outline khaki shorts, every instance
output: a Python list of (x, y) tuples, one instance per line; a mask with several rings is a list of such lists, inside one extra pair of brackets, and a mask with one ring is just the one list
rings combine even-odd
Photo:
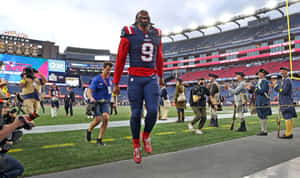
[(24, 108), (25, 112), (29, 114), (29, 113), (33, 113), (34, 112), (38, 113), (40, 105), (40, 104), (39, 100), (35, 99), (27, 99), (25, 100), (24, 101)]

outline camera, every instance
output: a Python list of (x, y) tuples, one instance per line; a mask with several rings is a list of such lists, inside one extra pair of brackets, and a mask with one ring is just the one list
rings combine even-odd
[(32, 113), (28, 115), (16, 116), (16, 114), (17, 110), (14, 108), (9, 111), (7, 111), (3, 117), (3, 125), (5, 125), (13, 123), (15, 119), (18, 119), (24, 122), (24, 124), (22, 127), (18, 128), (14, 131), (7, 137), (4, 140), (0, 141), (0, 153), (5, 153), (9, 151), (13, 144), (16, 144), (20, 139), (23, 135), (23, 131), (22, 133), (21, 129), (22, 128), (29, 130), (34, 126), (33, 124), (26, 122), (26, 119), (30, 121), (34, 120), (35, 118), (39, 117), (39, 115), (35, 113)]
[(95, 115), (96, 109), (96, 104), (94, 103), (89, 103), (86, 109), (86, 115), (92, 117), (96, 116)]

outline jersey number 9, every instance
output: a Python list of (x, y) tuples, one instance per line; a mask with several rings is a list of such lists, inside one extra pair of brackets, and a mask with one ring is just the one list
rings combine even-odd
[(153, 58), (154, 49), (154, 45), (151, 43), (143, 43), (142, 46), (141, 51), (142, 49), (141, 54), (141, 58), (143, 62), (152, 62)]

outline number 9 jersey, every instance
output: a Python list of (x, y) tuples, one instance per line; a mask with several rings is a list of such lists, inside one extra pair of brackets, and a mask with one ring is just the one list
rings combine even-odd
[(127, 55), (129, 54), (129, 63), (130, 67), (128, 69), (129, 74), (136, 76), (150, 76), (156, 73), (159, 77), (163, 77), (163, 59), (161, 39), (161, 30), (157, 29), (153, 27), (150, 27), (150, 30), (146, 33), (142, 31), (136, 26), (126, 26), (122, 29), (121, 36), (121, 41), (119, 46), (116, 64), (114, 79), (113, 83), (118, 84), (120, 80), (124, 67), (126, 60)]

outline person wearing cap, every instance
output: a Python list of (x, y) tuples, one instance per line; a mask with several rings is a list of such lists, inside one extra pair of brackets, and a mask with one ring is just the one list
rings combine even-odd
[(209, 75), (210, 79), (210, 88), (209, 86), (210, 93), (213, 98), (215, 102), (216, 103), (212, 103), (209, 99), (210, 111), (211, 119), (210, 123), (210, 127), (218, 127), (218, 121), (217, 110), (216, 108), (221, 105), (220, 96), (220, 91), (218, 83), (217, 84), (216, 79), (219, 77), (215, 74), (210, 73)]
[(289, 78), (288, 73), (289, 69), (285, 67), (280, 67), (280, 71), (282, 78), (282, 80), (279, 85), (276, 79), (270, 86), (274, 88), (279, 94), (279, 99), (280, 111), (282, 115), (285, 120), (286, 130), (285, 134), (278, 138), (286, 139), (290, 139), (293, 138), (293, 132), (292, 134), (293, 126), (293, 121), (292, 119), (297, 117), (297, 113), (296, 113), (293, 101), (293, 87), (292, 80)]
[(185, 88), (183, 84), (183, 80), (179, 78), (177, 78), (176, 85), (175, 96), (174, 94), (175, 99), (175, 103), (177, 110), (178, 118), (177, 122), (184, 122), (185, 118), (184, 114), (184, 110), (186, 107), (186, 103)]
[(240, 129), (239, 127), (236, 131), (240, 132), (244, 132), (247, 131), (246, 126), (245, 118), (244, 113), (248, 112), (247, 111), (247, 101), (248, 101), (246, 85), (244, 80), (244, 76), (245, 76), (243, 72), (235, 72), (238, 83), (236, 88), (235, 89), (231, 88), (227, 83), (225, 86), (228, 90), (229, 92), (234, 94), (234, 100), (236, 107), (236, 114), (237, 112), (240, 119)]
[(265, 77), (268, 73), (266, 70), (262, 69), (261, 69), (255, 74), (258, 75), (258, 79), (259, 78), (257, 83), (255, 86), (251, 85), (248, 86), (248, 89), (250, 93), (254, 93), (255, 95), (255, 103), (256, 111), (258, 116), (261, 120), (261, 131), (256, 134), (259, 136), (265, 136), (268, 134), (267, 131), (267, 117), (273, 114), (272, 113), (272, 112), (270, 104), (269, 85), (268, 82)]
[[(209, 97), (209, 99), (212, 103), (216, 103), (215, 102), (213, 98), (210, 94), (210, 92), (206, 85), (205, 79), (202, 77), (200, 78), (199, 79), (198, 84), (193, 87), (190, 92), (190, 105), (192, 108), (194, 112), (195, 116), (193, 120), (188, 124), (188, 127), (190, 131), (194, 131), (194, 129), (193, 125), (200, 120), (197, 130), (196, 129), (195, 133), (198, 134), (202, 135), (203, 133), (201, 130), (203, 127), (207, 119), (206, 106), (207, 97)], [(217, 109), (217, 105), (214, 105), (215, 109)]]

